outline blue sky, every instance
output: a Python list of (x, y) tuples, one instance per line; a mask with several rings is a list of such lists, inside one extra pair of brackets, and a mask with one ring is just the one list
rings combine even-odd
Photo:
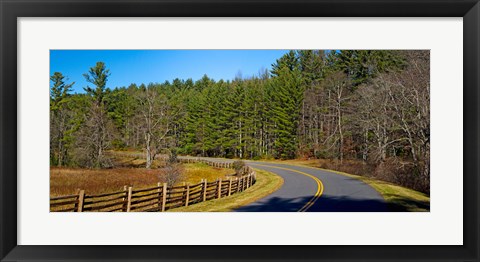
[(257, 75), (262, 68), (271, 69), (271, 64), (288, 51), (284, 50), (50, 50), (50, 76), (55, 72), (60, 72), (69, 79), (66, 83), (75, 82), (73, 92), (82, 93), (87, 84), (83, 76), (97, 61), (105, 62), (107, 67), (110, 71), (111, 75), (107, 83), (107, 87), (111, 88), (127, 86), (133, 83), (139, 84), (144, 83), (162, 83), (167, 80), (171, 82), (174, 78), (186, 79), (191, 78), (195, 81), (199, 79), (205, 74), (214, 79), (233, 80), (239, 71), (245, 77)]

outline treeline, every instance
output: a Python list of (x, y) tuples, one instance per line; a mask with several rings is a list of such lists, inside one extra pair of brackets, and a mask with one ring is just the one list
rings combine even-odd
[(301, 50), (289, 52), (277, 60), (269, 70), (261, 70), (257, 76), (246, 78), (237, 77), (234, 81), (215, 81), (207, 76), (197, 81), (176, 79), (171, 82), (143, 84), (111, 89), (105, 87), (110, 73), (105, 64), (100, 61), (84, 75), (92, 87), (86, 87), (84, 94), (70, 94), (73, 83), (68, 83), (60, 72), (51, 76), (51, 164), (93, 167), (106, 167), (112, 165), (105, 150), (137, 149), (146, 152), (148, 169), (157, 154), (168, 153), (218, 157), (253, 159), (271, 158), (288, 159), (299, 157), (334, 159), (339, 163), (354, 160), (368, 167), (368, 171), (384, 179), (405, 185), (429, 193), (430, 114), (429, 110), (430, 56), (429, 51), (346, 50), (332, 51)]

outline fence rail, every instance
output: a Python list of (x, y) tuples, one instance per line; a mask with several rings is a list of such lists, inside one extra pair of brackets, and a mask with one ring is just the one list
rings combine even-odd
[[(77, 194), (50, 198), (50, 212), (162, 212), (169, 209), (196, 204), (202, 202), (221, 198), (244, 191), (256, 183), (256, 172), (251, 168), (246, 166), (244, 172), (245, 175), (225, 180), (218, 179), (213, 182), (209, 182), (205, 179), (194, 185), (186, 184), (178, 186), (169, 186), (165, 183), (158, 183), (156, 186), (136, 189), (132, 187), (125, 186), (122, 191), (90, 195), (86, 194), (85, 190), (79, 190)], [(233, 163), (209, 161), (204, 159), (183, 158), (178, 160), (184, 163), (202, 162), (211, 166), (222, 168), (233, 168)]]

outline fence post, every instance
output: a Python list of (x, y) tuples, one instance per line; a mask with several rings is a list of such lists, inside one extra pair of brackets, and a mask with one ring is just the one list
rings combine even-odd
[(127, 208), (127, 204), (128, 190), (126, 185), (124, 185), (124, 190), (123, 188), (125, 195), (126, 196), (122, 198), (123, 204), (122, 208), (122, 212), (126, 212)]
[(238, 189), (239, 187), (238, 192), (241, 192), (243, 187), (242, 182), (242, 177), (239, 177), (238, 180)]
[(74, 208), (73, 212), (77, 212), (78, 206), (78, 202), (80, 191), (80, 190), (81, 189), (77, 188), (75, 193), (77, 196), (76, 195), (75, 200), (76, 202), (74, 204)]
[(83, 212), (84, 200), (85, 195), (85, 191), (84, 190), (80, 190), (78, 200), (77, 212)]
[(165, 211), (166, 207), (167, 195), (168, 188), (167, 187), (167, 183), (163, 183), (162, 196), (162, 206), (161, 210), (162, 212)]
[(243, 185), (244, 187), (243, 182), (243, 177), (239, 177), (240, 192), (243, 191)]
[(218, 185), (218, 193), (217, 198), (221, 198), (222, 186), (222, 181), (220, 178), (217, 183)]
[(207, 184), (207, 179), (204, 179), (203, 182), (203, 202), (207, 201), (206, 200)]
[(128, 187), (127, 205), (127, 207), (126, 212), (130, 212), (131, 206), (132, 191), (132, 187), (130, 187), (132, 186)]
[(236, 177), (237, 183), (237, 188), (236, 193), (240, 192), (241, 188), (240, 189), (241, 183), (241, 178), (240, 177)]
[(185, 206), (188, 206), (189, 203), (190, 185), (191, 184), (187, 183), (186, 188), (186, 199)]
[(162, 206), (161, 205), (161, 195), (162, 197), (161, 192), (161, 183), (159, 182), (157, 183), (158, 191), (157, 189), (158, 195), (158, 207)]
[(231, 195), (232, 181), (231, 177), (230, 176), (229, 181), (228, 191), (227, 195), (230, 196)]

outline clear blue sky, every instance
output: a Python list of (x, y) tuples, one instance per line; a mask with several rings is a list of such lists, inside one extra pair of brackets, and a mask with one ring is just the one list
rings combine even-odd
[(174, 78), (185, 79), (191, 78), (195, 81), (199, 79), (205, 74), (216, 80), (233, 80), (239, 71), (243, 77), (258, 75), (259, 70), (263, 68), (270, 69), (272, 63), (289, 51), (285, 50), (50, 50), (50, 76), (55, 72), (60, 72), (69, 79), (66, 83), (75, 82), (73, 92), (82, 93), (87, 84), (83, 76), (97, 61), (105, 62), (107, 67), (110, 71), (111, 75), (107, 83), (107, 87), (112, 88), (144, 83), (162, 83), (167, 80), (171, 82)]

